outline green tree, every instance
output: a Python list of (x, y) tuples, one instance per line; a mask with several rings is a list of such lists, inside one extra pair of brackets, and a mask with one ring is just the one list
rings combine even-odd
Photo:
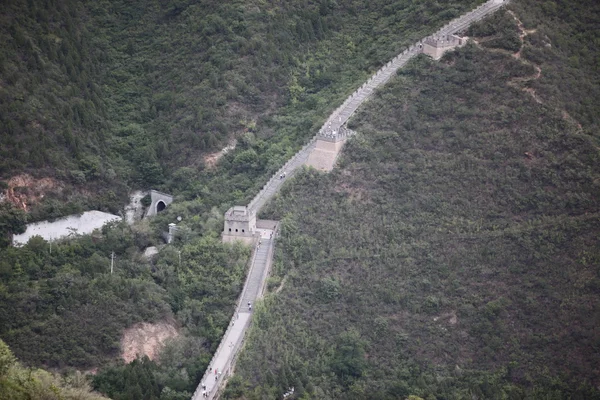
[(0, 379), (5, 376), (11, 366), (15, 364), (16, 360), (12, 352), (9, 347), (5, 343), (5, 342), (0, 339)]
[(11, 244), (12, 236), (14, 234), (20, 234), (25, 232), (27, 219), (26, 213), (22, 210), (16, 207), (12, 203), (4, 201), (6, 202), (0, 202), (0, 248), (5, 247)]
[(333, 358), (330, 364), (333, 371), (345, 385), (351, 384), (353, 380), (362, 376), (363, 372), (366, 367), (365, 352), (365, 343), (360, 337), (357, 331), (351, 330), (340, 335), (337, 344)]

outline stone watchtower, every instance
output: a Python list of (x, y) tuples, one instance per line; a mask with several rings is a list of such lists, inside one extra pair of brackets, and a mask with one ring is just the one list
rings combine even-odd
[(255, 240), (254, 236), (256, 232), (256, 214), (252, 212), (245, 206), (234, 206), (227, 211), (224, 216), (225, 221), (224, 222), (223, 242), (232, 242), (238, 240), (242, 241), (250, 245)]
[(343, 146), (347, 140), (354, 132), (344, 126), (332, 127), (330, 124), (326, 129), (322, 129), (317, 135), (314, 149), (310, 154), (306, 163), (306, 165), (311, 166), (319, 170), (326, 171), (331, 171)]
[(457, 47), (461, 47), (465, 45), (467, 41), (467, 38), (460, 37), (456, 35), (442, 35), (440, 36), (433, 36), (426, 38), (423, 42), (423, 53), (431, 56), (434, 60), (438, 60), (442, 57), (444, 53)]

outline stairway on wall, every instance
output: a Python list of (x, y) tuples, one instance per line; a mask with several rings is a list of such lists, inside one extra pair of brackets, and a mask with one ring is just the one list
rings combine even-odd
[(254, 305), (254, 302), (259, 296), (262, 289), (263, 281), (269, 262), (269, 252), (273, 239), (261, 239), (261, 244), (257, 247), (252, 270), (250, 276), (248, 277), (240, 305), (242, 310), (248, 310), (248, 302)]

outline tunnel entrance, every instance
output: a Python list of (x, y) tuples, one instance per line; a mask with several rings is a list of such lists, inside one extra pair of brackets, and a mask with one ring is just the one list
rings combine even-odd
[(156, 207), (156, 212), (158, 213), (162, 211), (166, 208), (166, 204), (161, 200), (157, 202)]

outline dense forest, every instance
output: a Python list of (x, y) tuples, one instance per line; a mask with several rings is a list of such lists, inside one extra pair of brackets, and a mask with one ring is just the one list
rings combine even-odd
[[(0, 336), (25, 365), (65, 373), (65, 379), (79, 379), (74, 371), (99, 369), (92, 382), (94, 388), (114, 399), (189, 399), (227, 325), (244, 278), (249, 252), (248, 248), (220, 244), (223, 212), (231, 205), (245, 203), (280, 165), (311, 137), (329, 113), (370, 74), (406, 46), (478, 3), (474, 1), (424, 2), (339, 0), (279, 2), (249, 1), (191, 1), (149, 2), (52, 0), (42, 1), (6, 0), (0, 12), (0, 189), (4, 190), (10, 177), (24, 173), (54, 180), (56, 190), (47, 192), (39, 203), (29, 204), (27, 214), (3, 203), (0, 214)], [(131, 188), (152, 187), (175, 193), (176, 202), (153, 220), (136, 225), (112, 224), (93, 235), (55, 243), (36, 238), (21, 248), (6, 247), (10, 233), (22, 230), (24, 221), (52, 218), (93, 208), (119, 213)], [(181, 336), (167, 345), (156, 361), (140, 359), (126, 365), (119, 361), (119, 339), (124, 329), (138, 322), (175, 321)], [(155, 260), (148, 260), (140, 254), (147, 246), (162, 244), (161, 231), (178, 216), (183, 216), (176, 244), (163, 248)], [(205, 168), (203, 157), (229, 143), (237, 138), (237, 148), (222, 157), (216, 168)], [(112, 253), (116, 258), (114, 274), (108, 273)], [(29, 187), (15, 187), (15, 192), (28, 193)]]
[[(474, 5), (477, 1), (333, 0), (284, 2), (183, 0), (145, 2), (68, 0), (5, 0), (0, 13), (0, 187), (17, 173), (55, 179), (59, 188), (24, 213), (3, 203), (0, 213), (0, 336), (26, 367), (0, 342), (0, 392), (36, 398), (70, 398), (69, 389), (90, 392), (77, 370), (100, 368), (90, 384), (112, 399), (188, 399), (225, 330), (245, 275), (249, 249), (219, 243), (223, 211), (233, 204), (243, 204), (367, 76), (405, 47)], [(269, 288), (274, 292), (256, 307), (255, 322), (225, 398), (277, 398), (294, 386), (294, 398), (504, 398), (599, 399), (598, 344), (600, 273), (598, 205), (598, 117), (600, 113), (599, 6), (594, 0), (516, 0), (503, 12), (467, 31), (475, 42), (435, 63), (423, 56), (414, 60), (356, 116), (351, 125), (359, 134), (347, 144), (337, 170), (327, 176), (308, 169), (290, 183), (264, 214), (282, 221), (283, 231)], [(115, 223), (93, 235), (54, 244), (35, 237), (23, 248), (6, 247), (10, 232), (22, 231), (24, 219), (37, 220), (92, 208), (119, 212), (130, 189), (151, 186), (176, 194), (176, 203), (152, 220), (132, 227)], [(155, 362), (143, 357), (127, 365), (118, 360), (120, 334), (133, 323), (173, 320), (182, 334), (167, 345)], [(183, 216), (178, 240), (150, 261), (140, 255), (147, 246), (161, 244), (160, 232), (178, 216)], [(204, 167), (203, 158), (234, 140), (238, 143), (213, 169)], [(115, 273), (109, 274), (110, 256), (116, 254)]]
[(231, 399), (278, 399), (293, 386), (296, 399), (599, 399), (600, 254), (598, 244), (600, 229), (600, 161), (598, 125), (600, 90), (600, 63), (596, 31), (600, 23), (600, 6), (594, 1), (544, 1), (520, 0), (466, 32), (473, 39), (467, 46), (435, 62), (423, 55), (413, 60), (354, 117), (349, 126), (358, 132), (346, 145), (337, 169), (326, 175), (307, 169), (288, 184), (263, 214), (282, 221), (282, 239), (278, 242), (275, 268), (269, 282), (271, 293), (256, 308), (253, 326), (224, 397)]
[[(429, 33), (453, 17), (475, 5), (476, 1), (427, 2), (334, 0), (284, 2), (187, 0), (133, 2), (115, 1), (47, 0), (41, 1), (7, 0), (0, 13), (0, 149), (0, 181), (24, 172), (57, 180), (57, 189), (48, 193), (40, 204), (31, 204), (30, 219), (43, 219), (94, 208), (116, 212), (124, 205), (128, 187), (151, 187), (185, 194), (188, 199), (197, 197), (203, 186), (223, 176), (228, 185), (220, 191), (238, 197), (252, 188), (253, 179), (275, 169), (309, 137), (325, 118), (367, 75), (409, 43)], [(233, 173), (203, 174), (203, 156), (246, 134), (252, 139), (251, 147), (237, 153), (229, 169)]]

